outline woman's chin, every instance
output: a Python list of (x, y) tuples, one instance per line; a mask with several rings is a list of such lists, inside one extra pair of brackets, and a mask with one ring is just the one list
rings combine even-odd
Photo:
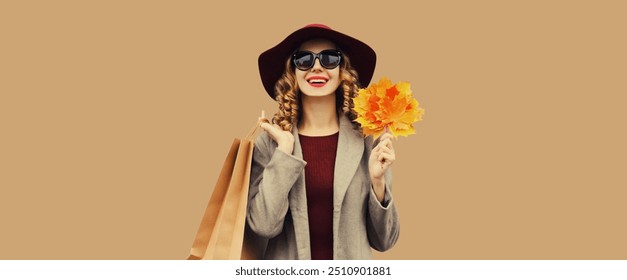
[(301, 89), (302, 94), (311, 97), (322, 97), (332, 95), (334, 94), (335, 90), (331, 90), (325, 87), (319, 87), (321, 88), (313, 87), (309, 87), (305, 88)]

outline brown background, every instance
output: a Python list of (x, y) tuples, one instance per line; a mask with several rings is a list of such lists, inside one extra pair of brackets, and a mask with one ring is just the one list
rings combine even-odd
[(619, 1), (436, 1), (411, 4), (391, 1), (343, 1), (269, 4), (258, 1), (220, 1), (220, 5), (199, 1), (39, 1), (0, 3), (0, 259), (185, 259), (222, 161), (233, 138), (243, 136), (255, 122), (260, 110), (275, 112), (275, 104), (265, 94), (258, 75), (256, 56), (296, 29), (313, 22), (324, 23), (369, 43), (380, 55), (374, 77), (409, 81), (416, 97), (426, 111), (423, 121), (417, 124), (417, 134), (397, 141), (394, 194), (403, 225), (399, 242), (389, 252), (374, 255), (380, 259), (627, 259), (626, 194), (626, 147), (624, 103), (627, 99), (626, 6)]

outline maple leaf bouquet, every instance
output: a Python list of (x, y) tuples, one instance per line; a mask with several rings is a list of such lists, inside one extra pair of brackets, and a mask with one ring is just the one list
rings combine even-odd
[(375, 139), (385, 132), (389, 132), (395, 137), (415, 134), (413, 123), (421, 120), (424, 113), (424, 109), (420, 108), (418, 102), (412, 95), (412, 91), (408, 82), (399, 82), (393, 85), (390, 80), (384, 77), (378, 83), (374, 83), (367, 87), (359, 90), (357, 96), (353, 98), (355, 111), (358, 115), (356, 121), (361, 125), (364, 136), (372, 135)]

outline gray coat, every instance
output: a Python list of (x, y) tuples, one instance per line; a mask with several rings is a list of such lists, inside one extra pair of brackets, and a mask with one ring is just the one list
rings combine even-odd
[[(342, 114), (340, 118), (339, 136), (334, 174), (333, 251), (334, 259), (368, 259), (372, 258), (371, 247), (382, 252), (394, 246), (399, 236), (399, 222), (391, 191), (391, 171), (386, 172), (386, 191), (383, 204), (376, 199), (369, 177), (368, 160), (374, 143), (371, 137), (364, 138), (353, 127), (349, 119)], [(304, 168), (306, 163), (302, 158), (302, 152), (296, 127), (293, 130), (295, 142), (293, 156), (276, 149), (277, 145), (265, 132), (258, 137), (254, 149), (251, 173), (247, 219), (248, 226), (257, 234), (269, 239), (264, 259), (311, 259), (310, 248), (308, 214), (306, 197)]]

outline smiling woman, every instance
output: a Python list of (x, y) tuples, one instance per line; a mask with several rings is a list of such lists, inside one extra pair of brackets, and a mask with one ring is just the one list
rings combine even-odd
[(307, 40), (300, 46), (300, 50), (293, 55), (294, 64), (296, 68), (295, 72), (298, 86), (304, 96), (324, 96), (334, 94), (340, 83), (340, 70), (338, 67), (341, 60), (340, 52), (336, 50), (335, 46), (331, 41), (322, 39)]
[[(376, 53), (365, 43), (320, 24), (312, 24), (293, 32), (280, 43), (259, 56), (260, 75), (267, 93), (279, 103), (279, 109), (271, 123), (260, 124), (265, 131), (256, 141), (251, 172), (247, 223), (254, 234), (268, 239), (264, 259), (368, 259), (372, 257), (371, 248), (384, 252), (395, 245), (399, 235), (399, 221), (391, 190), (391, 172), (389, 167), (396, 160), (391, 135), (386, 133), (375, 142), (371, 137), (363, 138), (352, 101), (361, 86), (369, 84), (376, 64)], [(359, 58), (352, 63), (349, 57)]]

